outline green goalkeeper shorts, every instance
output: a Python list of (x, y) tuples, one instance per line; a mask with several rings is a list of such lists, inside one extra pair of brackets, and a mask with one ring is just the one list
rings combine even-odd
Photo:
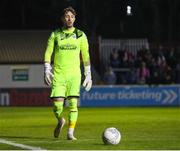
[(65, 97), (63, 98), (72, 97), (79, 97), (80, 93), (81, 78), (81, 74), (80, 70), (78, 71), (73, 70), (65, 71), (60, 70), (56, 69), (58, 70), (54, 70), (54, 76), (52, 84), (51, 95), (50, 97), (52, 98), (59, 97)]

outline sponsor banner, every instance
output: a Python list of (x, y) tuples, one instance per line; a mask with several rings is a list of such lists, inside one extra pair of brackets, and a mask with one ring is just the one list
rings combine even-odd
[(42, 88), (20, 88), (16, 89), (15, 88), (11, 89), (0, 89), (0, 106), (47, 106), (51, 104), (49, 97), (50, 89)]
[(82, 89), (80, 105), (83, 106), (134, 106), (179, 106), (180, 104), (180, 86), (174, 86), (176, 85), (172, 86), (159, 86), (155, 87), (143, 86), (123, 86), (107, 87), (101, 86), (93, 87), (90, 92), (86, 92)]
[(13, 66), (11, 67), (12, 71), (12, 81), (28, 81), (29, 79), (29, 68), (26, 66)]
[[(101, 107), (112, 106), (180, 106), (180, 86), (178, 85), (175, 85), (171, 86), (160, 86), (156, 87), (140, 86), (110, 86), (112, 87), (106, 86), (95, 86), (88, 92), (85, 91), (84, 88), (81, 89), (80, 106), (94, 107), (103, 106)], [(49, 97), (50, 93), (50, 89), (48, 88), (11, 88), (7, 89), (3, 88), (4, 89), (0, 89), (0, 106), (47, 106), (51, 105), (51, 102)]]

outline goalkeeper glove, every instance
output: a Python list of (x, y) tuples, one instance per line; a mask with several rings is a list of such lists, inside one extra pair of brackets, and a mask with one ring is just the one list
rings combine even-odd
[(54, 76), (52, 72), (51, 73), (52, 68), (50, 64), (51, 63), (45, 63), (44, 66), (44, 79), (45, 83), (49, 86), (51, 85), (53, 76)]
[(85, 73), (85, 79), (83, 83), (83, 87), (85, 87), (85, 90), (88, 91), (91, 89), (92, 85), (91, 75), (90, 64), (89, 66), (85, 66), (85, 70), (84, 75)]

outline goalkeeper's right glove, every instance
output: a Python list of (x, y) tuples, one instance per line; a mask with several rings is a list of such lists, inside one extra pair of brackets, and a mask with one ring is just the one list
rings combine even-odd
[(47, 85), (50, 86), (52, 82), (53, 76), (54, 76), (52, 72), (51, 73), (52, 68), (50, 64), (51, 63), (45, 63), (44, 66), (44, 80)]

